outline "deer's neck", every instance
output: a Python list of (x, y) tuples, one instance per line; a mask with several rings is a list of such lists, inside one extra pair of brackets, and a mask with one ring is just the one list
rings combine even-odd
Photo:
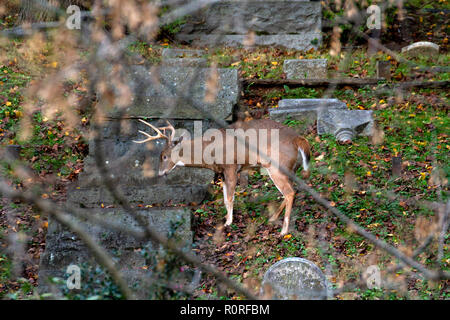
[(181, 148), (180, 157), (182, 164), (187, 167), (191, 167), (206, 168), (217, 172), (221, 170), (217, 164), (209, 164), (204, 161), (203, 155), (203, 151), (212, 141), (204, 141), (202, 137), (196, 137), (196, 138), (189, 140), (184, 141), (180, 143), (180, 150)]

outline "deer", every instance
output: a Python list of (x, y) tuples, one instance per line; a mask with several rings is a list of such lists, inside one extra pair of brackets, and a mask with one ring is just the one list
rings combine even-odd
[[(255, 167), (262, 167), (266, 169), (272, 181), (284, 198), (278, 210), (270, 217), (269, 222), (275, 222), (284, 209), (285, 213), (281, 233), (282, 237), (288, 233), (290, 217), (296, 193), (291, 179), (279, 168), (282, 167), (289, 172), (295, 174), (301, 164), (303, 168), (302, 174), (304, 178), (309, 177), (309, 165), (311, 153), (308, 141), (302, 136), (298, 135), (296, 131), (275, 121), (267, 119), (254, 119), (246, 121), (239, 120), (225, 128), (218, 129), (214, 142), (220, 142), (215, 150), (217, 157), (212, 161), (203, 157), (198, 161), (194, 161), (195, 154), (200, 146), (204, 150), (213, 143), (213, 139), (204, 135), (190, 139), (185, 139), (185, 135), (175, 140), (175, 128), (166, 120), (167, 126), (158, 128), (142, 119), (137, 119), (155, 131), (156, 135), (151, 135), (144, 131), (138, 131), (147, 137), (146, 139), (132, 142), (139, 143), (145, 143), (158, 139), (165, 139), (166, 143), (160, 155), (160, 159), (158, 176), (165, 176), (177, 167), (197, 167), (210, 169), (219, 174), (223, 175), (223, 184), (224, 204), (227, 212), (225, 226), (231, 225), (233, 220), (233, 212), (234, 194), (239, 172)], [(229, 132), (239, 132), (256, 132), (258, 143), (251, 146), (248, 140), (239, 140), (237, 134), (230, 137)], [(278, 163), (270, 159), (272, 147), (276, 141), (278, 145)], [(266, 149), (271, 151), (265, 156), (260, 152), (262, 141), (266, 141)], [(236, 151), (239, 143), (244, 146), (245, 156)]]

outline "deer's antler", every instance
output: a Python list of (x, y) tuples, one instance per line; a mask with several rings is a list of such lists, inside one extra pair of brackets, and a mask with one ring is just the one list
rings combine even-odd
[(169, 141), (172, 142), (175, 136), (175, 129), (170, 123), (167, 119), (166, 122), (168, 126), (159, 128), (161, 130), (170, 130), (171, 132), (170, 136), (169, 137)]
[[(143, 143), (157, 139), (161, 138), (166, 139), (170, 144), (171, 140), (167, 135), (166, 135), (161, 132), (160, 129), (159, 129), (151, 124), (141, 119), (138, 119), (138, 120), (151, 128), (156, 131), (157, 134), (155, 136), (151, 136), (151, 135), (143, 131), (140, 130), (138, 131), (148, 137), (146, 139), (138, 141), (133, 140), (133, 142), (138, 143)], [(175, 132), (173, 127), (171, 126), (173, 129), (173, 133)], [(166, 128), (169, 129), (169, 127)], [(165, 128), (160, 128), (163, 129)]]

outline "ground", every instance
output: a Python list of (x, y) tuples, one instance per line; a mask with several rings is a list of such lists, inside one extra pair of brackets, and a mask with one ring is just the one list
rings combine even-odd
[[(373, 110), (378, 132), (375, 138), (359, 137), (350, 145), (338, 145), (333, 136), (317, 136), (316, 126), (305, 126), (295, 121), (285, 122), (305, 136), (312, 145), (313, 155), (311, 176), (306, 182), (345, 214), (378, 237), (408, 253), (412, 252), (435, 226), (439, 204), (448, 200), (449, 152), (448, 89), (411, 89), (399, 94), (384, 91), (381, 85), (360, 88), (344, 87), (334, 91), (333, 96), (347, 103), (350, 109)], [(347, 228), (337, 219), (303, 193), (297, 194), (291, 221), (292, 230), (284, 237), (279, 236), (281, 220), (272, 226), (267, 219), (281, 202), (280, 194), (268, 177), (256, 170), (250, 173), (249, 186), (239, 186), (236, 193), (234, 223), (229, 227), (222, 228), (225, 214), (220, 177), (213, 186), (207, 200), (194, 208), (194, 251), (205, 260), (252, 288), (258, 288), (258, 281), (270, 265), (283, 258), (294, 256), (307, 258), (332, 275), (329, 279), (336, 288), (345, 283), (346, 287), (336, 299), (449, 299), (449, 281), (433, 283), (421, 280), (413, 269), (388, 274), (388, 270), (396, 261)], [(67, 184), (74, 180), (82, 169), (87, 146), (83, 137), (89, 127), (89, 108), (77, 109), (80, 122), (70, 130), (66, 129), (64, 118), (49, 119), (37, 109), (33, 117), (31, 140), (23, 140), (17, 123), (23, 117), (24, 93), (27, 87), (47, 73), (60, 67), (50, 44), (44, 50), (32, 53), (33, 67), (24, 63), (26, 53), (21, 52), (22, 40), (0, 44), (9, 59), (0, 67), (0, 144), (21, 144), (21, 154), (31, 168), (48, 187), (42, 197), (63, 201)], [(391, 61), (393, 81), (422, 80), (449, 80), (449, 72), (434, 73), (416, 70), (381, 52), (368, 58), (366, 46), (354, 49), (350, 55), (330, 56), (326, 43), (322, 49), (305, 52), (272, 48), (246, 49), (220, 48), (209, 50), (205, 57), (219, 66), (240, 68), (240, 76), (246, 78), (283, 78), (282, 65), (286, 58), (328, 58), (330, 77), (349, 77), (370, 78), (375, 76), (375, 60)], [(46, 218), (29, 206), (3, 201), (0, 206), (0, 298), (31, 298), (36, 285), (39, 256), (45, 246)], [(324, 88), (288, 88), (265, 89), (247, 86), (239, 106), (252, 117), (261, 118), (283, 98), (317, 98), (323, 96)], [(437, 13), (427, 13), (414, 17), (424, 24), (423, 30), (412, 35), (415, 40), (432, 40), (441, 45), (443, 50), (437, 62), (425, 57), (415, 60), (417, 64), (449, 66), (446, 26), (438, 23), (442, 17)], [(447, 233), (441, 262), (436, 260), (437, 244), (436, 240), (418, 257), (418, 261), (432, 269), (439, 263), (448, 271), (450, 267), (449, 239)], [(159, 62), (162, 48), (175, 46), (170, 40), (162, 38), (160, 42), (153, 44), (137, 42), (130, 46), (130, 52), (139, 53), (148, 61)], [(383, 276), (394, 286), (381, 289), (368, 289), (358, 284), (365, 269), (374, 264), (380, 266)], [(205, 294), (217, 298), (241, 298), (217, 285), (214, 279), (207, 276), (201, 281), (201, 289), (194, 293), (194, 298), (205, 298)], [(64, 85), (65, 93), (72, 94), (88, 108), (96, 98), (89, 96), (86, 82), (80, 81)], [(8, 237), (21, 236), (16, 253), (22, 252), (25, 261), (22, 268), (15, 269), (14, 254), (8, 249)], [(391, 160), (401, 155), (403, 172), (399, 178), (391, 174)], [(3, 164), (0, 170), (17, 183), (11, 168)], [(9, 27), (13, 17), (0, 22)], [(18, 276), (14, 270), (22, 270)]]

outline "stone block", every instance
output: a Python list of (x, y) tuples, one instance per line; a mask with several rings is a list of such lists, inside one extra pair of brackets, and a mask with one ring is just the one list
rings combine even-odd
[[(254, 0), (247, 1), (225, 0), (215, 3), (191, 15), (176, 36), (178, 40), (193, 42), (193, 44), (215, 46), (219, 45), (234, 46), (241, 46), (245, 44), (268, 46), (280, 46), (300, 50), (306, 50), (319, 47), (322, 41), (321, 28), (321, 3), (301, 0), (266, 1)], [(249, 33), (253, 33), (252, 40), (248, 38)]]
[(290, 59), (284, 61), (283, 69), (286, 74), (286, 79), (323, 79), (327, 78), (327, 59)]
[(279, 101), (278, 108), (269, 109), (269, 115), (271, 119), (282, 122), (288, 119), (294, 119), (306, 124), (314, 123), (317, 119), (318, 112), (322, 110), (337, 109), (346, 110), (347, 108), (345, 103), (337, 99), (284, 99)]
[[(130, 104), (122, 108), (114, 108), (108, 115), (113, 118), (122, 117), (138, 117), (184, 119), (212, 119), (210, 118), (226, 119), (232, 114), (234, 106), (237, 104), (240, 92), (240, 85), (237, 69), (218, 69), (218, 91), (214, 102), (205, 102), (205, 96), (207, 89), (206, 83), (211, 76), (211, 69), (179, 66), (165, 66), (149, 69), (143, 66), (131, 66), (125, 77), (125, 82), (129, 87), (133, 96)], [(190, 98), (199, 109), (185, 102)]]

